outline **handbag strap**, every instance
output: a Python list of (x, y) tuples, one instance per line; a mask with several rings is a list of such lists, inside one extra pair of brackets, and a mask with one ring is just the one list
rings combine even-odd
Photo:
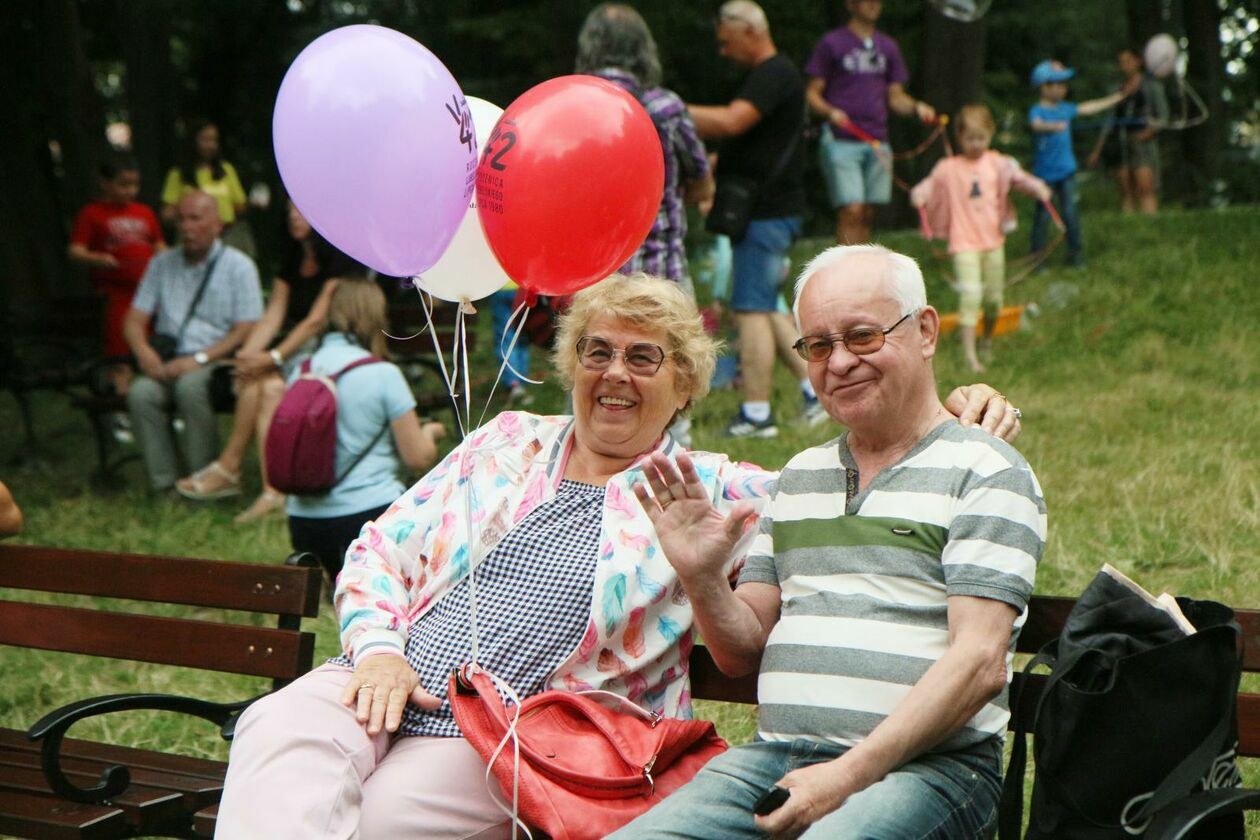
[[(175, 336), (176, 348), (178, 348), (185, 331), (202, 299), (209, 280), (216, 264), (226, 246), (221, 246), (219, 250), (209, 261), (193, 300), (185, 314)], [(159, 304), (160, 302), (160, 290), (159, 292)]]
[[(1015, 721), (1011, 746), (1011, 755), (1003, 785), (999, 806), (999, 840), (1019, 840), (1022, 831), (1024, 798), (1023, 794), (1025, 770), (1027, 758), (1027, 731), (1023, 723), (1024, 717), (1019, 713), (1027, 697), (1027, 683), (1035, 669), (1044, 665), (1054, 669), (1057, 656), (1057, 639), (1052, 639), (1026, 664), (1022, 672), (1024, 677), (1010, 704), (1011, 714)], [(1037, 707), (1046, 695), (1044, 690)]]
[[(391, 424), (388, 418), (369, 444), (362, 450), (357, 455), (341, 474), (336, 477), (334, 487), (341, 483), (378, 443), (390, 428)], [(344, 374), (358, 367), (382, 362), (383, 360), (374, 356), (368, 356), (349, 363), (335, 373), (331, 374), (329, 378), (335, 382)], [(308, 358), (303, 365), (303, 372), (309, 371), (310, 361)]]
[(778, 178), (786, 168), (799, 143), (804, 130), (804, 125), (798, 130), (793, 131), (791, 138), (780, 154), (762, 185), (769, 184)]

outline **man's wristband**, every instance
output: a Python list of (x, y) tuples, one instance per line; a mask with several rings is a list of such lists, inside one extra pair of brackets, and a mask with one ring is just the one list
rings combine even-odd
[(278, 370), (283, 367), (284, 358), (278, 349), (272, 348), (269, 352), (270, 357)]

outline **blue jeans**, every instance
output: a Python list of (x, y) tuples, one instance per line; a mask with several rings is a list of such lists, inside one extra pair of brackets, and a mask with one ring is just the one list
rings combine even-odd
[[(511, 336), (504, 336), (504, 330), (513, 311), (513, 303), (516, 293), (515, 289), (503, 289), (490, 296), (492, 315), (492, 339), (494, 343), (496, 358), (502, 363), (503, 353), (511, 341)], [(528, 375), (530, 358), (528, 337), (523, 331), (520, 338), (509, 356), (508, 362), (510, 366), (503, 369), (502, 386), (509, 387), (522, 381), (521, 377), (513, 373), (513, 369), (523, 376)]]
[(734, 312), (775, 312), (784, 271), (784, 261), (795, 237), (801, 232), (801, 218), (793, 217), (755, 219), (750, 222), (744, 236), (733, 245), (732, 265), (733, 283), (731, 307)]
[[(997, 743), (965, 753), (927, 754), (888, 774), (883, 780), (854, 795), (839, 808), (812, 825), (802, 837), (812, 840), (897, 840), (913, 838), (938, 838), (945, 840), (991, 837), (996, 825), (1001, 786), (1001, 749)], [(846, 748), (803, 740), (788, 742), (756, 742), (732, 748), (711, 761), (695, 778), (650, 811), (609, 837), (625, 840), (632, 838), (712, 838), (718, 840), (765, 837), (754, 825), (753, 805), (763, 792), (792, 770), (834, 759)]]
[[(1053, 201), (1057, 207), (1065, 227), (1068, 250), (1067, 256), (1068, 262), (1075, 265), (1083, 262), (1082, 244), (1078, 206), (1079, 200), (1074, 174), (1060, 181), (1047, 183), (1053, 194)], [(1038, 252), (1045, 246), (1047, 239), (1047, 228), (1051, 224), (1049, 214), (1039, 202), (1034, 211), (1031, 236), (1031, 252)]]

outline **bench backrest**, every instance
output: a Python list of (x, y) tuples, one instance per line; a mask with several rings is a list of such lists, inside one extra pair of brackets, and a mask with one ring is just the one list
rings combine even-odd
[[(697, 645), (690, 658), (690, 668), (693, 698), (756, 704), (756, 674), (733, 679), (722, 675), (703, 646)], [(1075, 600), (1063, 597), (1036, 596), (1031, 600), (1028, 619), (1017, 641), (1017, 650), (1022, 653), (1036, 653), (1047, 642), (1059, 635)], [(1239, 692), (1238, 701), (1239, 755), (1260, 758), (1260, 693)], [(1236, 617), (1243, 631), (1244, 649), (1243, 669), (1245, 673), (1260, 673), (1260, 610), (1235, 610)], [(1035, 675), (1027, 687), (1033, 694), (1019, 704), (1018, 711), (1024, 719), (1025, 727), (1031, 732), (1037, 697), (1045, 678)], [(1017, 684), (1022, 682), (1024, 676), (1017, 672), (1014, 677)], [(1012, 716), (1011, 729), (1017, 720)]]
[(312, 554), (294, 554), (283, 567), (183, 558), (18, 545), (0, 545), (0, 588), (6, 588), (244, 611), (277, 616), (276, 626), (268, 627), (142, 614), (124, 601), (102, 609), (95, 605), (75, 607), (0, 599), (0, 644), (180, 666), (271, 678), (278, 687), (310, 670), (314, 649), (314, 633), (300, 631), (300, 618), (318, 615), (321, 572)]

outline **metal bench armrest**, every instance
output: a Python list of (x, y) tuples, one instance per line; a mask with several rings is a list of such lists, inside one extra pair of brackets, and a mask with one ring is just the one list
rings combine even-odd
[(87, 718), (122, 711), (145, 710), (168, 711), (196, 716), (218, 725), (222, 736), (230, 741), (238, 714), (263, 695), (232, 703), (218, 703), (182, 696), (154, 694), (118, 694), (86, 699), (62, 707), (47, 714), (28, 729), (27, 736), (31, 741), (41, 741), (41, 767), (51, 789), (61, 796), (75, 802), (91, 804), (106, 802), (124, 791), (130, 783), (130, 771), (123, 765), (111, 765), (102, 770), (100, 783), (82, 789), (70, 782), (61, 769), (61, 744), (69, 729), (76, 723)]

